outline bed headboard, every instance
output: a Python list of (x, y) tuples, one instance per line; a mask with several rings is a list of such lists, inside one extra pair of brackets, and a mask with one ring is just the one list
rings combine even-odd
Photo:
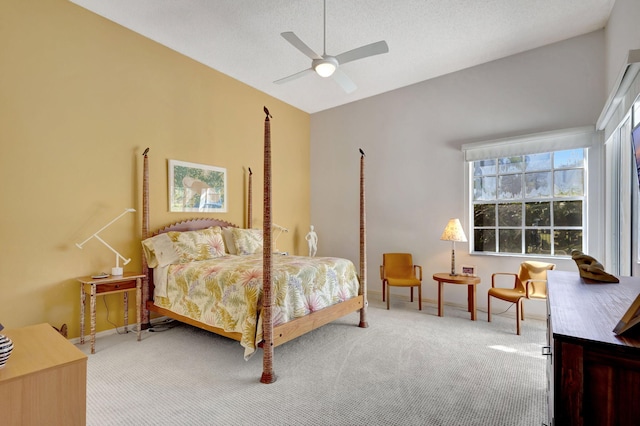
[(180, 232), (204, 229), (214, 226), (227, 227), (234, 227), (238, 228), (239, 226), (226, 221), (213, 218), (196, 218), (174, 223), (166, 226), (154, 232), (152, 235), (157, 235), (163, 233), (174, 231), (178, 231)]

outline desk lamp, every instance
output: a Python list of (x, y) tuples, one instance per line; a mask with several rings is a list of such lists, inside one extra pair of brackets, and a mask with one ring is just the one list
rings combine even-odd
[(440, 239), (444, 241), (452, 241), (451, 264), (451, 270), (450, 275), (453, 276), (457, 275), (455, 271), (455, 242), (467, 242), (467, 239), (460, 222), (458, 218), (453, 218), (455, 219), (450, 219), (442, 234)]
[(277, 224), (273, 223), (272, 228), (273, 230), (278, 232), (275, 236), (273, 243), (274, 252), (279, 252), (277, 248), (277, 240), (279, 236), (280, 236), (282, 232), (288, 232), (288, 229)]
[(119, 219), (123, 216), (130, 212), (135, 212), (135, 209), (129, 208), (122, 213), (104, 226), (97, 231), (84, 241), (81, 243), (76, 243), (76, 246), (81, 249), (83, 248), (83, 245), (93, 238), (95, 238), (105, 245), (108, 248), (116, 255), (116, 265), (112, 269), (112, 276), (123, 276), (123, 269), (118, 262), (122, 259), (123, 265), (127, 265), (131, 260), (130, 258), (125, 258), (112, 247), (98, 235), (102, 231), (108, 227)]

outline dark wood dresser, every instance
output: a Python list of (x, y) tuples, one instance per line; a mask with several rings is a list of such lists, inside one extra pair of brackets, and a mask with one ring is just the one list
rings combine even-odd
[(548, 385), (547, 394), (549, 410), (549, 425), (568, 426), (595, 425), (599, 426), (614, 425), (640, 425), (640, 330), (633, 330), (633, 336), (618, 337), (612, 331), (640, 292), (640, 279), (635, 277), (620, 277), (620, 283), (601, 283), (581, 278), (577, 272), (548, 271), (548, 346), (542, 350), (548, 355), (547, 370)]

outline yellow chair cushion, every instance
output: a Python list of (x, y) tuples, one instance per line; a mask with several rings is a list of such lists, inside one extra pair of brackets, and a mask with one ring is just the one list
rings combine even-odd
[(498, 287), (494, 288), (489, 288), (488, 294), (497, 298), (515, 303), (521, 298), (526, 296), (525, 291), (521, 291), (516, 289), (510, 288), (501, 288)]
[(387, 278), (387, 284), (391, 286), (416, 286), (420, 285), (420, 281), (416, 278)]

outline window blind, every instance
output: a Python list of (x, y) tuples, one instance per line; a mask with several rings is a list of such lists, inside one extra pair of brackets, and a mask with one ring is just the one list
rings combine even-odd
[(595, 130), (594, 126), (584, 126), (573, 128), (546, 132), (474, 143), (466, 144), (462, 146), (465, 161), (475, 161), (488, 159), (540, 153), (580, 148), (588, 148), (601, 138)]

